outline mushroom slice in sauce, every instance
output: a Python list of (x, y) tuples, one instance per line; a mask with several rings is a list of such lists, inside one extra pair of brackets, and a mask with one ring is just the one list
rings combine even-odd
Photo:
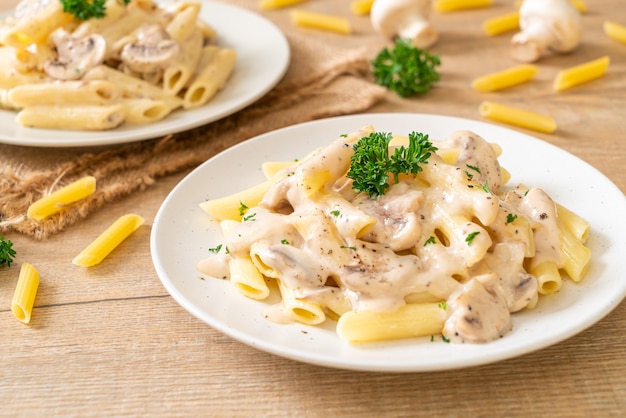
[(147, 24), (139, 28), (134, 42), (129, 43), (124, 46), (121, 52), (120, 57), (124, 65), (133, 71), (140, 73), (152, 73), (163, 69), (172, 64), (180, 52), (180, 47), (179, 43), (172, 39), (162, 26), (155, 24)]
[(75, 80), (79, 79), (90, 69), (102, 63), (103, 61), (106, 48), (106, 42), (103, 37), (97, 34), (93, 34), (82, 38), (75, 38), (67, 31), (63, 29), (58, 29), (50, 35), (50, 40), (54, 43), (57, 53), (57, 58), (46, 62), (44, 65), (44, 70), (48, 76), (58, 80)]

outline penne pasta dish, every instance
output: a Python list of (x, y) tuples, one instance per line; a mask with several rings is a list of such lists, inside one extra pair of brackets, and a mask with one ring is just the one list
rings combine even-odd
[(429, 336), (453, 343), (486, 343), (503, 337), (512, 330), (513, 313), (534, 308), (540, 298), (557, 292), (565, 280), (580, 281), (585, 275), (592, 256), (585, 244), (590, 226), (584, 219), (551, 199), (542, 189), (528, 185), (509, 185), (510, 174), (499, 163), (501, 148), (471, 131), (454, 131), (445, 139), (433, 140), (415, 131), (406, 136), (376, 131), (373, 126), (365, 126), (358, 131), (338, 136), (334, 141), (296, 161), (268, 161), (262, 168), (267, 180), (248, 189), (200, 203), (200, 207), (220, 224), (224, 241), (195, 266), (203, 275), (229, 280), (242, 295), (255, 300), (270, 300), (269, 295), (280, 295), (280, 304), (268, 303), (263, 315), (274, 322), (316, 325), (335, 320), (338, 335), (345, 341), (356, 343)]
[(63, 0), (22, 0), (16, 7), (14, 14), (0, 21), (0, 108), (17, 111), (16, 120), (21, 126), (48, 129), (83, 130), (103, 131), (116, 128), (124, 124), (146, 124), (160, 121), (174, 111), (197, 108), (209, 102), (225, 85), (234, 69), (237, 58), (236, 50), (218, 45), (216, 31), (199, 18), (202, 3), (184, 0), (161, 2), (150, 0), (104, 0), (103, 15), (86, 16), (66, 11)]

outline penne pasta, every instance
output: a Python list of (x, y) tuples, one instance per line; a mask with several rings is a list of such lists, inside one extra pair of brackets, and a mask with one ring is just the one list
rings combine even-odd
[(553, 118), (533, 112), (512, 107), (489, 101), (485, 101), (480, 104), (479, 110), (481, 115), (490, 119), (509, 124), (537, 131), (545, 133), (551, 133), (557, 130), (557, 126), (556, 122)]
[(554, 81), (553, 86), (554, 90), (559, 92), (576, 86), (599, 78), (604, 76), (610, 64), (610, 56), (605, 56), (598, 59), (594, 60), (572, 67), (559, 71)]
[(538, 68), (534, 65), (530, 64), (523, 64), (477, 78), (472, 83), (472, 87), (476, 90), (483, 92), (497, 91), (521, 84), (530, 80), (539, 72)]
[(485, 33), (490, 36), (494, 36), (499, 35), (503, 33), (514, 31), (519, 29), (519, 12), (516, 11), (505, 14), (493, 17), (484, 21), (482, 26)]
[(173, 110), (165, 101), (157, 99), (142, 98), (132, 99), (134, 98), (129, 98), (122, 101), (125, 108), (125, 121), (129, 123), (138, 124), (142, 124), (153, 123), (166, 117)]
[(471, 9), (487, 7), (493, 5), (493, 0), (433, 0), (433, 7), (435, 11), (442, 12), (448, 12)]
[(359, 312), (351, 311), (344, 314), (339, 318), (337, 325), (337, 334), (344, 340), (354, 343), (358, 343), (420, 337), (441, 334), (447, 315), (438, 303), (419, 303), (417, 304), (408, 304), (393, 312), (377, 312), (367, 311)]
[(577, 240), (584, 244), (587, 240), (589, 235), (590, 230), (590, 226), (589, 222), (565, 207), (557, 203), (556, 202), (557, 212), (559, 219), (568, 230), (573, 233)]
[(260, 0), (259, 4), (259, 8), (263, 10), (270, 10), (288, 7), (297, 4), (301, 3), (305, 0)]
[(605, 21), (603, 25), (603, 29), (605, 34), (612, 39), (622, 43), (626, 44), (626, 26), (620, 24), (615, 22), (609, 21)]
[(351, 33), (351, 27), (349, 22), (346, 18), (319, 13), (303, 10), (293, 10), (290, 15), (292, 21), (296, 26), (305, 27), (323, 30), (337, 33), (347, 35)]
[(221, 198), (213, 199), (200, 203), (201, 209), (214, 218), (219, 221), (228, 220), (235, 220), (240, 221), (244, 213), (244, 209), (256, 206), (271, 186), (271, 181), (266, 181), (258, 184), (247, 189)]
[(144, 218), (135, 214), (128, 214), (120, 217), (72, 260), (72, 263), (78, 266), (89, 267), (99, 264), (117, 247), (129, 236), (144, 223)]
[(563, 269), (573, 281), (578, 282), (584, 277), (589, 267), (591, 259), (591, 251), (581, 242), (577, 238), (569, 229), (563, 227), (561, 222), (561, 248), (564, 259), (564, 264)]
[(529, 269), (529, 273), (536, 277), (538, 282), (538, 293), (542, 295), (547, 295), (555, 293), (562, 287), (562, 280), (559, 269), (555, 263), (549, 262), (545, 262)]
[(28, 107), (21, 110), (16, 117), (17, 122), (24, 126), (32, 128), (78, 130), (96, 130), (98, 131), (112, 129), (121, 125), (125, 120), (125, 110), (123, 104), (112, 104), (114, 105), (96, 106), (98, 105), (82, 106), (78, 105), (70, 106), (62, 106), (54, 105), (48, 106), (42, 105)]
[(308, 325), (316, 325), (322, 323), (327, 318), (319, 304), (299, 298), (294, 290), (286, 286), (278, 279), (278, 285), (282, 299), (283, 312), (290, 318), (296, 322)]
[(42, 220), (60, 211), (66, 206), (74, 202), (81, 200), (94, 193), (96, 189), (96, 179), (92, 176), (85, 176), (50, 194), (37, 200), (28, 207), (27, 212), (28, 218), (36, 220)]
[(229, 261), (230, 276), (231, 274), (230, 280), (238, 291), (245, 296), (252, 299), (259, 300), (267, 298), (270, 292), (263, 276), (255, 266), (250, 257), (234, 257)]
[(178, 12), (166, 26), (165, 29), (172, 39), (182, 43), (186, 41), (197, 29), (196, 23), (198, 19), (199, 13), (201, 8), (199, 3), (187, 3), (178, 10)]
[(31, 263), (23, 263), (21, 267), (18, 280), (11, 303), (11, 309), (15, 317), (20, 321), (24, 323), (29, 323), (32, 315), (32, 311), (40, 280), (39, 273)]
[(97, 105), (102, 106), (110, 104), (118, 100), (122, 97), (122, 91), (120, 87), (110, 82), (103, 80), (93, 80), (89, 81), (58, 81), (53, 83), (31, 84), (27, 84), (14, 87), (9, 95), (9, 100), (15, 107), (26, 107), (42, 105), (52, 106), (57, 105)]
[(184, 95), (183, 102), (183, 108), (188, 109), (195, 108), (205, 104), (220, 90), (221, 90), (232, 73), (236, 62), (236, 54), (234, 50), (230, 49), (220, 49), (206, 67), (201, 71), (188, 88)]
[(357, 15), (366, 15), (370, 13), (374, 0), (352, 0), (350, 4), (350, 7), (352, 12)]
[(196, 71), (199, 62), (201, 57), (203, 40), (202, 33), (198, 30), (194, 30), (192, 34), (181, 44), (181, 53), (179, 59), (165, 69), (163, 75), (163, 89), (165, 93), (172, 96), (176, 95), (185, 87)]

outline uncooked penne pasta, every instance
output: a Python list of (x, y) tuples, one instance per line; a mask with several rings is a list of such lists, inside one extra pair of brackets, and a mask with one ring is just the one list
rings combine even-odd
[(265, 10), (277, 9), (282, 8), (288, 7), (297, 4), (301, 3), (305, 0), (260, 0), (259, 5), (260, 9)]
[(20, 321), (24, 323), (29, 323), (31, 318), (33, 308), (40, 280), (39, 273), (31, 263), (22, 263), (18, 280), (11, 303), (11, 309), (15, 317)]
[(394, 312), (379, 312), (365, 311), (359, 312), (351, 311), (347, 312), (340, 317), (337, 324), (337, 333), (343, 339), (350, 342), (368, 342), (427, 336), (441, 334), (446, 318), (446, 311), (437, 303), (419, 303), (405, 305)]
[(52, 129), (79, 130), (106, 130), (115, 128), (119, 126), (124, 122), (125, 114), (125, 110), (123, 104), (111, 104), (113, 105), (99, 106), (94, 105), (88, 106), (82, 106), (78, 105), (70, 106), (33, 106), (22, 109), (18, 114), (16, 118), (17, 122), (24, 126), (33, 128)]
[(526, 82), (534, 78), (539, 71), (535, 65), (529, 64), (523, 64), (477, 78), (472, 83), (472, 87), (476, 90), (483, 92), (488, 92), (500, 90)]
[(481, 115), (490, 119), (509, 124), (537, 131), (545, 133), (551, 133), (557, 130), (557, 126), (556, 122), (553, 118), (533, 112), (512, 107), (489, 101), (485, 101), (480, 104), (479, 109)]
[(615, 40), (626, 44), (626, 26), (610, 21), (606, 21), (603, 25), (603, 29), (606, 35)]
[(135, 214), (126, 214), (119, 218), (99, 236), (73, 259), (73, 264), (85, 267), (90, 267), (99, 264), (105, 258), (121, 243), (144, 223), (144, 218)]
[(495, 36), (504, 33), (514, 31), (519, 29), (519, 12), (515, 11), (515, 12), (508, 13), (503, 15), (493, 17), (484, 21), (482, 26), (485, 33), (490, 36)]
[(30, 205), (27, 210), (27, 214), (28, 218), (36, 220), (41, 220), (62, 210), (64, 206), (82, 199), (94, 193), (96, 189), (96, 178), (92, 176), (86, 176), (77, 180), (46, 196), (41, 198)]
[(554, 90), (558, 91), (562, 91), (576, 86), (599, 78), (604, 76), (610, 64), (610, 56), (605, 56), (598, 59), (594, 60), (572, 67), (560, 71), (556, 77), (553, 84)]
[(353, 0), (350, 4), (351, 11), (355, 14), (358, 15), (366, 15), (370, 13), (374, 0)]
[(293, 23), (298, 26), (319, 29), (347, 35), (351, 33), (351, 27), (349, 21), (346, 19), (341, 17), (335, 16), (303, 10), (293, 10), (291, 13), (291, 18)]
[(25, 107), (43, 105), (107, 105), (121, 98), (122, 94), (122, 89), (113, 83), (103, 80), (92, 80), (90, 81), (60, 81), (52, 83), (28, 84), (17, 86), (12, 89), (9, 95), (9, 100), (15, 107)]
[(235, 65), (237, 56), (234, 50), (225, 48), (218, 51), (213, 59), (192, 82), (185, 93), (183, 100), (183, 108), (188, 109), (195, 108), (205, 104), (222, 88), (232, 73)]
[(493, 4), (493, 0), (434, 0), (433, 5), (434, 10), (441, 12), (447, 12), (470, 9), (481, 8), (490, 6)]

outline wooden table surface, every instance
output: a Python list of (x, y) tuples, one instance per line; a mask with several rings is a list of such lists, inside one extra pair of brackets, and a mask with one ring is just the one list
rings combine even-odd
[[(160, 180), (149, 189), (111, 205), (66, 231), (41, 242), (16, 234), (7, 235), (19, 250), (17, 266), (0, 268), (0, 416), (8, 416), (356, 416), (506, 416), (619, 417), (626, 413), (626, 302), (591, 328), (557, 345), (502, 362), (457, 370), (428, 373), (389, 374), (338, 370), (295, 362), (256, 350), (214, 330), (185, 311), (164, 289), (153, 268), (149, 247), (150, 227), (161, 202), (187, 171)], [(434, 50), (442, 57), (442, 79), (435, 89), (420, 98), (401, 99), (391, 93), (370, 112), (415, 112), (454, 115), (482, 121), (477, 105), (486, 98), (552, 115), (560, 126), (552, 135), (520, 130), (563, 148), (593, 165), (611, 179), (623, 193), (626, 189), (626, 46), (606, 38), (601, 25), (607, 19), (626, 24), (626, 8), (622, 0), (587, 0), (583, 42), (573, 55), (547, 57), (538, 62), (541, 71), (534, 83), (497, 93), (477, 93), (469, 87), (472, 78), (516, 64), (508, 55), (509, 34), (489, 38), (481, 32), (483, 19), (512, 10), (514, 2), (498, 0), (491, 9), (433, 15), (433, 21), (443, 35)], [(146, 217), (146, 223), (97, 267), (86, 269), (72, 265), (72, 258), (117, 217), (132, 211)], [(21, 261), (35, 263), (42, 278), (30, 325), (19, 323), (11, 314), (10, 303)], [(552, 92), (551, 83), (558, 70), (605, 55), (613, 59), (606, 77), (563, 93)], [(309, 9), (345, 16), (352, 21), (356, 32), (348, 37), (310, 31), (311, 35), (356, 45), (374, 40), (367, 18), (351, 15), (347, 0), (317, 0), (301, 5)], [(281, 25), (290, 25), (286, 10), (263, 14)], [(257, 0), (233, 2), (254, 8)]]

